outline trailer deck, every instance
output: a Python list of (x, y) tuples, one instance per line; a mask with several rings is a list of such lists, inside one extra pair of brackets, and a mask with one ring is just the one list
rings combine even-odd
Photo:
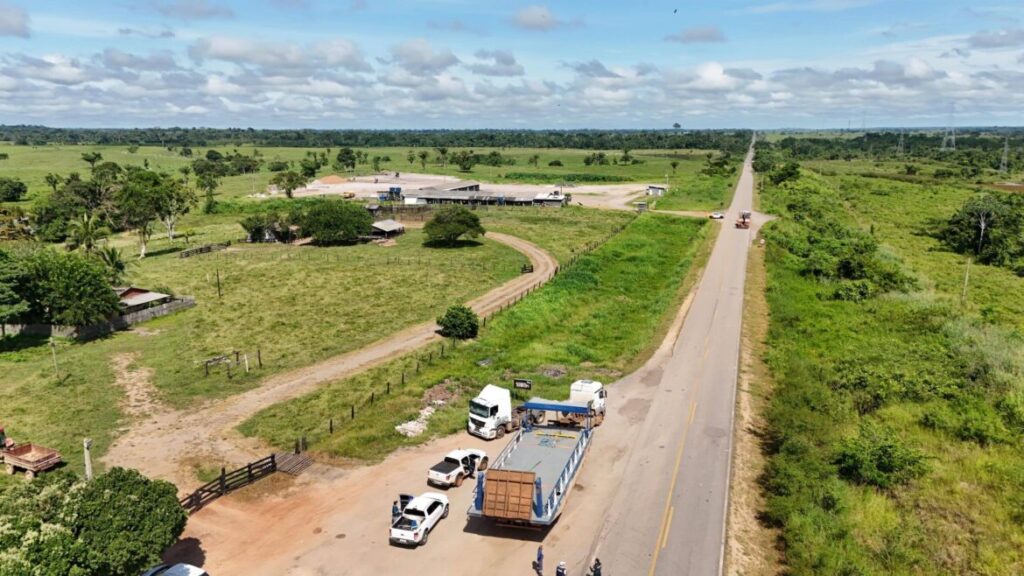
[[(553, 422), (547, 425), (529, 426), (520, 429), (501, 453), (493, 461), (489, 470), (479, 475), (472, 505), (467, 512), (470, 517), (489, 517), (499, 521), (531, 525), (550, 525), (556, 520), (589, 446), (593, 430), (589, 425), (582, 427), (561, 425)], [(557, 403), (535, 399), (524, 405), (530, 409), (540, 409), (565, 413), (581, 413), (590, 408), (567, 402)]]

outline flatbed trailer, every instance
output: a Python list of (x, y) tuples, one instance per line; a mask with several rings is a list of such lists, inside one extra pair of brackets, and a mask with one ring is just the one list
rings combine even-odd
[(558, 417), (549, 417), (546, 425), (524, 426), (510, 439), (509, 443), (491, 464), (487, 472), (478, 474), (473, 502), (467, 512), (470, 518), (488, 518), (500, 523), (524, 526), (544, 527), (553, 524), (560, 514), (591, 443), (593, 432), (590, 405), (582, 402), (557, 402), (539, 399), (533, 399), (523, 406), (528, 409), (557, 412)]
[(53, 468), (60, 464), (62, 460), (60, 453), (52, 449), (29, 443), (15, 445), (9, 449), (3, 450), (0, 454), (8, 474), (14, 475), (18, 469), (24, 470), (25, 476), (31, 479), (39, 473)]

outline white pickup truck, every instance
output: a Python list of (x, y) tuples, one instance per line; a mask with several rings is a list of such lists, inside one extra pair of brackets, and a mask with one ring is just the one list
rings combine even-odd
[(465, 478), (472, 477), (476, 471), (483, 471), (487, 469), (488, 463), (488, 457), (484, 451), (476, 449), (460, 449), (449, 452), (442, 461), (435, 465), (428, 471), (427, 480), (428, 484), (446, 488), (453, 486), (457, 487), (461, 486)]
[(436, 526), (439, 521), (447, 517), (449, 512), (449, 500), (445, 495), (432, 492), (427, 492), (417, 497), (410, 499), (406, 496), (402, 496), (402, 508), (401, 513), (390, 528), (389, 539), (390, 543), (411, 546), (418, 546), (427, 544), (429, 534)]

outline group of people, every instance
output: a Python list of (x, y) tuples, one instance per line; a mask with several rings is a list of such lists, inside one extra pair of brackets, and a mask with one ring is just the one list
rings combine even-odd
[[(544, 554), (543, 545), (538, 545), (536, 560), (533, 565), (534, 569), (539, 576), (543, 576)], [(591, 567), (589, 576), (602, 576), (602, 565), (599, 558), (595, 558), (594, 563)], [(567, 576), (567, 566), (565, 561), (560, 561), (556, 568), (555, 576)]]

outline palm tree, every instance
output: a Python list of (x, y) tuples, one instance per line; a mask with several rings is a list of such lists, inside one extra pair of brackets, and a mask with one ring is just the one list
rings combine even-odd
[(50, 186), (53, 192), (56, 193), (59, 186), (61, 182), (61, 179), (59, 175), (53, 173), (49, 173), (45, 176), (45, 180), (48, 186)]
[(679, 165), (678, 161), (673, 160), (670, 164), (670, 165), (672, 169), (673, 175), (675, 174), (677, 169)]
[(427, 161), (429, 157), (429, 152), (423, 150), (418, 153), (418, 157), (420, 161), (422, 169), (425, 169)]
[(126, 260), (120, 250), (109, 246), (100, 249), (97, 253), (99, 260), (103, 263), (107, 270), (108, 274), (108, 279), (112, 285), (118, 285), (122, 283), (129, 267), (135, 264), (135, 261)]
[(67, 246), (69, 250), (73, 250), (81, 248), (87, 253), (92, 252), (98, 245), (102, 241), (110, 234), (110, 230), (94, 215), (83, 214), (79, 219), (73, 220), (68, 224), (68, 235)]

